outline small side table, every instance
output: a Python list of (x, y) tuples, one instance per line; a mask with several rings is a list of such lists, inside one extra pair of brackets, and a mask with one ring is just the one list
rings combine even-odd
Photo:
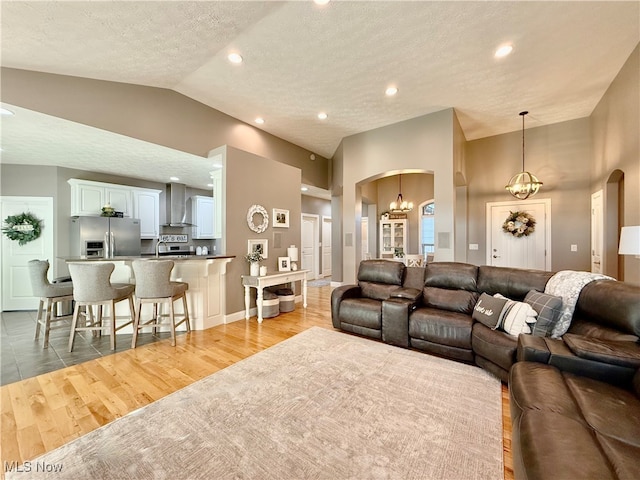
[(243, 275), (242, 280), (245, 292), (245, 319), (250, 319), (250, 288), (256, 288), (257, 292), (257, 300), (256, 300), (258, 315), (258, 323), (262, 323), (263, 319), (262, 315), (263, 303), (263, 288), (291, 282), (298, 281), (302, 281), (303, 307), (307, 308), (307, 274), (310, 270), (297, 270), (299, 271), (282, 272), (271, 274), (264, 276), (257, 276)]

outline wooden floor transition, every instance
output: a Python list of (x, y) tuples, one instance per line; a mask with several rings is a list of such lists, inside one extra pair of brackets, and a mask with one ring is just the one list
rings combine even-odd
[[(330, 308), (331, 286), (309, 288), (307, 310), (297, 304), (296, 311), (265, 320), (260, 326), (254, 316), (247, 322), (241, 321), (178, 337), (176, 347), (171, 347), (167, 339), (0, 387), (1, 438), (0, 444), (1, 478), (11, 462), (24, 462), (53, 449), (154, 401), (313, 326), (331, 329)], [(509, 415), (508, 389), (502, 386), (504, 473), (505, 480), (513, 479), (511, 451), (511, 423)]]

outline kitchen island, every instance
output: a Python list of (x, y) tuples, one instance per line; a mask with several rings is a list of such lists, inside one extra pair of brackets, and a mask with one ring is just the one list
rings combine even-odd
[[(117, 256), (110, 258), (100, 258), (83, 256), (69, 257), (62, 257), (67, 263), (80, 262), (110, 262), (114, 264), (115, 268), (111, 278), (111, 283), (135, 283), (132, 265), (133, 260), (174, 260), (174, 267), (171, 274), (171, 280), (185, 282), (189, 284), (187, 299), (192, 330), (204, 330), (224, 323), (226, 296), (225, 278), (227, 265), (235, 256), (218, 255), (202, 256), (193, 255), (183, 256), (164, 255), (158, 258), (154, 256)], [(128, 306), (123, 302), (116, 306), (118, 316), (128, 314)], [(176, 302), (175, 307), (177, 314), (182, 312), (182, 302)], [(133, 329), (129, 328), (122, 329), (119, 333), (131, 333)], [(145, 305), (150, 311), (143, 310), (143, 316), (150, 313), (151, 305)], [(184, 328), (183, 324), (179, 330)]]

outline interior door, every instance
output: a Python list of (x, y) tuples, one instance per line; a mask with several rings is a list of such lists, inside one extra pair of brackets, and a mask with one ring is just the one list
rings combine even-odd
[(596, 273), (602, 273), (603, 240), (604, 241), (603, 233), (604, 231), (603, 216), (603, 191), (601, 190), (591, 195), (591, 272)]
[(332, 225), (332, 221), (331, 217), (322, 217), (322, 248), (321, 246), (322, 253), (322, 277), (330, 277), (332, 272), (331, 270), (332, 244), (331, 239)]
[[(503, 202), (487, 203), (488, 239), (487, 265), (495, 266), (543, 270), (550, 270), (551, 266), (550, 251), (550, 200), (546, 199), (539, 201)], [(503, 224), (509, 215), (515, 211), (524, 211), (533, 216), (536, 221), (535, 231), (528, 236), (516, 237), (509, 233), (504, 232), (502, 228)]]
[(2, 292), (0, 310), (4, 311), (15, 310), (35, 310), (38, 306), (38, 298), (33, 296), (27, 263), (32, 259), (49, 260), (50, 265), (49, 274), (49, 281), (54, 279), (54, 232), (53, 197), (0, 197), (0, 218), (5, 220), (6, 216), (29, 212), (42, 221), (41, 237), (22, 246), (2, 235), (2, 267), (0, 288)]
[(369, 217), (362, 217), (361, 222), (361, 254), (362, 260), (367, 260), (371, 258), (369, 247)]
[(318, 249), (316, 248), (317, 242), (318, 220), (318, 215), (313, 215), (303, 214), (302, 219), (302, 228), (301, 255), (302, 269), (308, 270), (311, 272), (306, 276), (310, 280), (316, 279), (318, 276)]

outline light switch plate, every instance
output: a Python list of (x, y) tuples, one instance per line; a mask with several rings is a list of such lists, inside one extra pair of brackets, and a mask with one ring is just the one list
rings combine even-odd
[(577, 244), (571, 244), (571, 252), (576, 252), (578, 251), (578, 247)]

